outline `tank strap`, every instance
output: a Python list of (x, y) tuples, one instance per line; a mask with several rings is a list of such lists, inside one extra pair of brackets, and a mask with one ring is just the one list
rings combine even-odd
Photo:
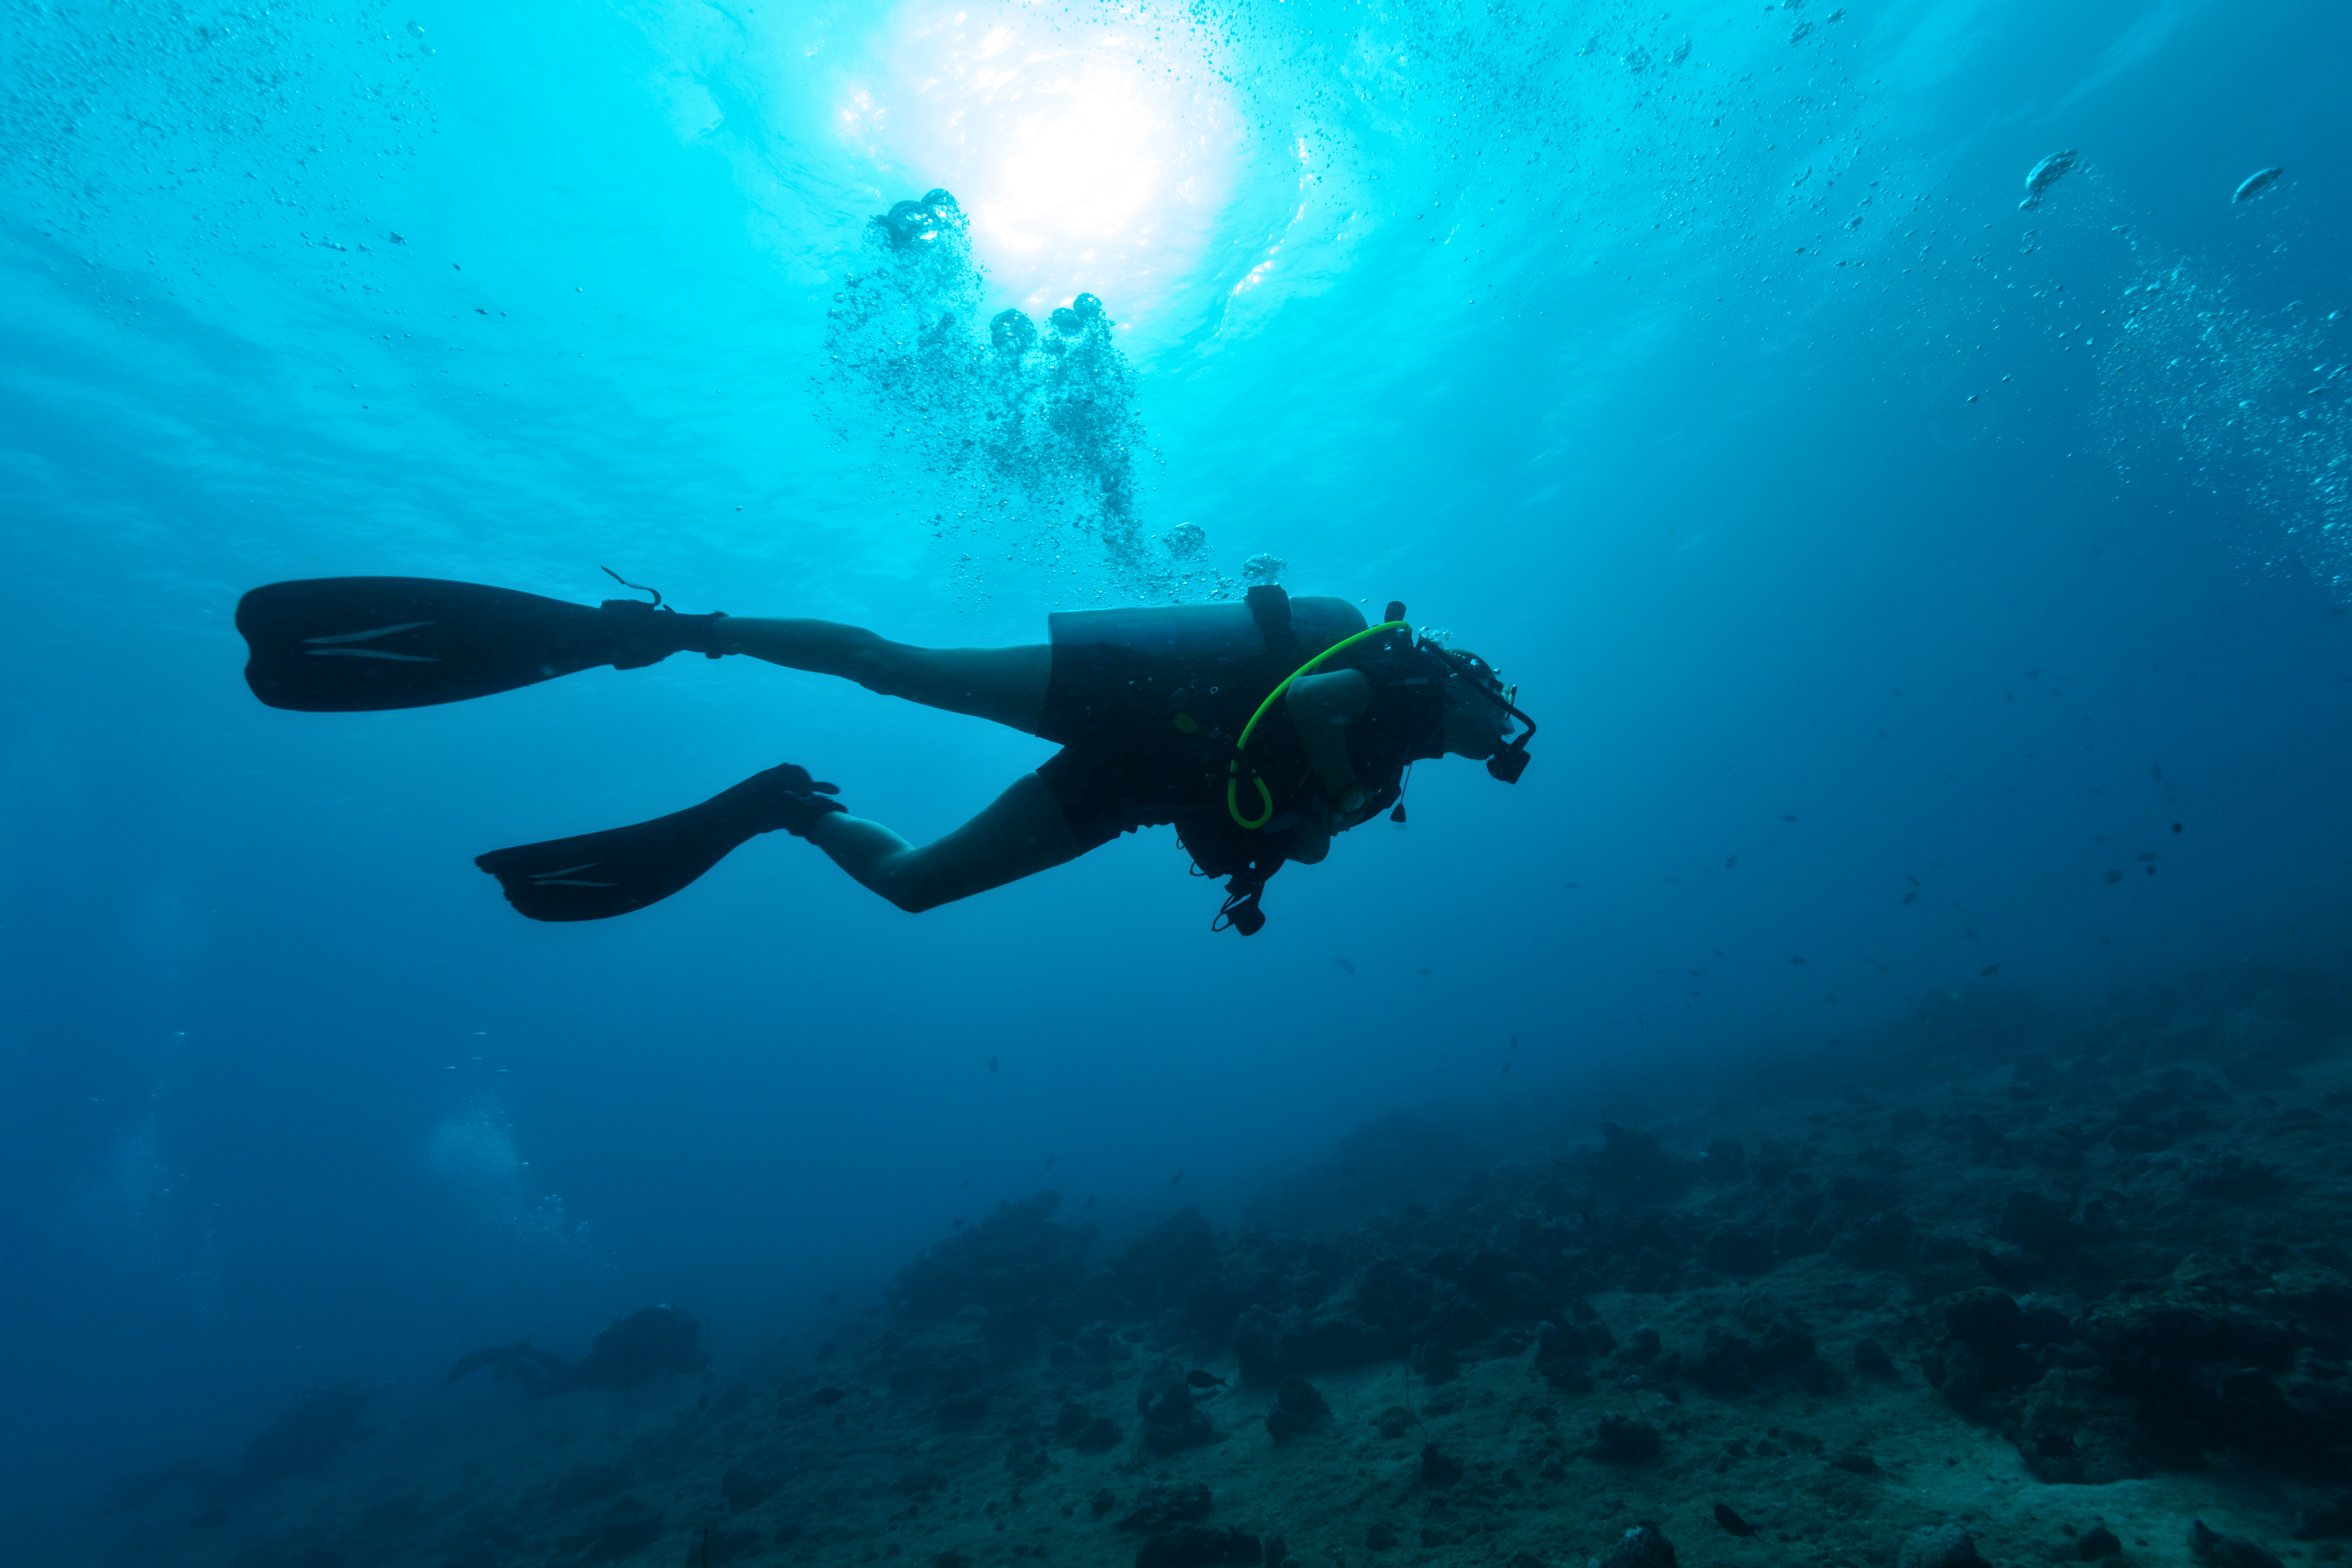
[(1286, 591), (1278, 584), (1260, 584), (1250, 587), (1245, 594), (1246, 606), (1260, 630), (1268, 651), (1284, 657), (1286, 660), (1300, 658), (1301, 649), (1292, 621), (1290, 600)]

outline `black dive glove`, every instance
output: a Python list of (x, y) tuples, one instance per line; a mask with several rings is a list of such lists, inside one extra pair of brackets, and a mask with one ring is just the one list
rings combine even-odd
[(617, 670), (649, 667), (679, 651), (698, 652), (714, 660), (724, 656), (713, 646), (719, 622), (726, 618), (724, 611), (691, 616), (635, 599), (604, 600), (598, 607), (614, 626), (615, 656), (611, 662)]

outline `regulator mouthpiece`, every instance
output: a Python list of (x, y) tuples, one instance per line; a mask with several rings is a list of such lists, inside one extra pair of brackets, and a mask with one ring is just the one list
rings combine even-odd
[(1532, 758), (1521, 744), (1516, 742), (1486, 760), (1486, 770), (1492, 777), (1508, 784), (1517, 783)]

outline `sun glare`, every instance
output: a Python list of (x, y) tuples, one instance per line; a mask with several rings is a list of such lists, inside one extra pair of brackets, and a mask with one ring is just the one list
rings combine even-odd
[(955, 5), (916, 0), (895, 15), (870, 48), (870, 67), (845, 83), (839, 120), (844, 134), (907, 186), (884, 195), (911, 197), (934, 185), (949, 188), (971, 220), (973, 243), (997, 289), (1031, 310), (1063, 303), (1081, 289), (1100, 295), (1122, 321), (1150, 312), (1192, 269), (1232, 185), (1234, 112), (1181, 13), (1129, 12), (1115, 23), (1087, 24), (1033, 5)]

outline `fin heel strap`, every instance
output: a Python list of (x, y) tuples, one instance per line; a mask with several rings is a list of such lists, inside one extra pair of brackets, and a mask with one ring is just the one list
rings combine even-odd
[(600, 611), (614, 620), (625, 645), (612, 661), (617, 669), (646, 668), (678, 652), (698, 652), (713, 660), (726, 656), (713, 646), (719, 622), (728, 617), (725, 612), (687, 615), (635, 600), (609, 600), (600, 603)]

